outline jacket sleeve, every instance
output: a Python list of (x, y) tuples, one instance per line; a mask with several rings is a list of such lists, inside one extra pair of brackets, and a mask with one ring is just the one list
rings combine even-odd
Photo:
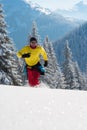
[(44, 60), (47, 61), (48, 61), (47, 53), (46, 52), (44, 48), (42, 46), (41, 48), (41, 55), (42, 55)]
[(19, 58), (22, 58), (22, 55), (26, 53), (26, 47), (22, 48), (19, 52), (18, 50), (17, 55)]

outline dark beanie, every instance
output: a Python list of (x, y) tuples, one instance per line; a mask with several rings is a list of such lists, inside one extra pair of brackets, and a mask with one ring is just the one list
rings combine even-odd
[(35, 41), (37, 42), (37, 39), (35, 37), (31, 37), (30, 40), (30, 42)]

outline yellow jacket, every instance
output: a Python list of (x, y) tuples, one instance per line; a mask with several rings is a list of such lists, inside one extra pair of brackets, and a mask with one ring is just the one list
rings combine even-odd
[(44, 48), (39, 45), (35, 48), (34, 49), (32, 48), (28, 45), (24, 47), (17, 53), (17, 56), (20, 58), (22, 58), (22, 55), (25, 54), (30, 53), (30, 57), (28, 58), (24, 58), (27, 65), (32, 66), (36, 65), (40, 60), (40, 55), (42, 55), (43, 59), (47, 61), (48, 59), (47, 55), (44, 49)]

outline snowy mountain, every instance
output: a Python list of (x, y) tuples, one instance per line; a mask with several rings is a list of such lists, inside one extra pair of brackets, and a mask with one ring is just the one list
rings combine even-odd
[[(35, 21), (36, 21), (40, 35), (41, 35), (42, 40), (44, 39), (47, 34), (49, 36), (51, 40), (57, 39), (57, 37), (62, 37), (67, 32), (71, 30), (80, 24), (80, 23), (72, 21), (66, 19), (60, 15), (56, 14), (52, 12), (47, 9), (44, 9), (40, 7), (40, 6), (36, 4), (34, 5), (30, 2), (28, 2), (28, 3), (23, 0), (5, 0), (0, 0), (1, 2), (2, 4), (3, 2), (6, 18), (7, 24), (9, 25), (8, 29), (9, 29), (10, 34), (9, 34), (13, 39), (15, 42), (17, 48), (19, 49), (26, 44), (28, 39), (28, 35), (31, 31), (32, 22)], [(53, 35), (54, 34), (56, 35)]]
[(35, 3), (32, 2), (28, 0), (23, 0), (31, 6), (31, 8), (32, 8), (46, 14), (47, 15), (52, 13), (51, 10), (50, 10), (46, 8), (41, 7), (39, 4)]
[(72, 54), (74, 58), (75, 61), (77, 61), (82, 71), (86, 71), (87, 59), (87, 23), (84, 23), (86, 24), (82, 24), (79, 28), (76, 28), (76, 29), (72, 31), (61, 39), (60, 39), (53, 43), (57, 57), (59, 62), (62, 64), (62, 63), (64, 59), (64, 53), (63, 55), (64, 51), (63, 53), (65, 43), (67, 39), (69, 42), (69, 47), (71, 48)]
[(87, 92), (81, 91), (62, 90), (58, 89), (52, 90), (54, 89), (40, 88), (20, 87), (8, 86), (0, 85), (0, 126), (1, 130), (86, 130), (87, 128), (87, 100), (86, 102), (87, 96)]
[(87, 2), (84, 0), (79, 0), (81, 1), (76, 4), (75, 5), (72, 9), (64, 10), (59, 10), (59, 9), (54, 12), (58, 13), (59, 13), (59, 14), (64, 16), (64, 17), (78, 19), (82, 19), (87, 21)]

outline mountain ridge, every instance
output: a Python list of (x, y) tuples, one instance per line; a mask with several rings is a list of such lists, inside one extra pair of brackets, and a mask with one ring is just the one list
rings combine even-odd
[(41, 12), (46, 14), (47, 15), (52, 13), (52, 11), (50, 9), (42, 7), (38, 4), (37, 3), (33, 3), (33, 2), (29, 0), (30, 1), (24, 0), (22, 0), (31, 6), (33, 8), (39, 11), (41, 11)]
[(72, 18), (86, 20), (87, 22), (87, 12), (86, 14), (87, 10), (87, 3), (86, 2), (81, 0), (80, 2), (76, 3), (72, 9), (64, 10), (57, 9), (55, 12), (60, 14), (64, 16), (65, 17), (72, 17)]
[[(77, 22), (71, 22), (60, 15), (56, 15), (55, 13), (50, 13), (52, 14), (46, 15), (46, 14), (41, 12), (41, 11), (34, 9), (36, 8), (31, 8), (31, 5), (28, 4), (22, 0), (16, 0), (18, 1), (12, 0), (1, 0), (2, 2), (0, 3), (4, 5), (3, 7), (5, 11), (7, 25), (9, 25), (8, 29), (10, 33), (10, 35), (13, 39), (16, 45), (17, 49), (18, 49), (22, 48), (26, 43), (27, 45), (28, 35), (31, 32), (32, 24), (33, 21), (36, 21), (39, 32), (42, 39), (42, 40), (44, 39), (47, 34), (51, 40), (54, 40), (58, 38), (58, 37), (62, 37), (67, 32), (71, 30), (80, 24)], [(56, 35), (53, 35), (54, 34)]]
[(58, 62), (62, 65), (62, 64), (64, 61), (64, 53), (63, 55), (64, 46), (67, 39), (69, 42), (69, 46), (72, 52), (73, 58), (73, 60), (77, 61), (82, 71), (82, 72), (86, 72), (87, 58), (87, 22), (83, 24), (79, 27), (75, 29), (68, 34), (66, 35), (61, 39), (60, 39), (53, 43), (54, 47), (57, 57)]

